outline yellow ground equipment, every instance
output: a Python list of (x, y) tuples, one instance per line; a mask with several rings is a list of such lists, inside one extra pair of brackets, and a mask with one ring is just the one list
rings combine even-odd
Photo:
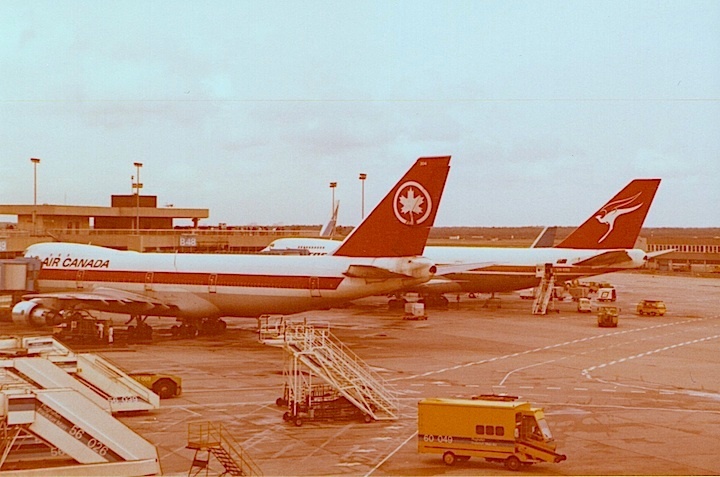
[(610, 306), (604, 305), (598, 307), (598, 313), (597, 322), (599, 327), (618, 327), (618, 320), (620, 309), (615, 306)]
[(529, 402), (513, 400), (493, 399), (459, 399), (427, 398), (418, 402), (418, 452), (440, 454), (445, 465), (452, 465), (458, 461), (466, 461), (473, 457), (482, 458), (490, 462), (503, 463), (509, 470), (517, 470), (523, 465), (545, 462), (560, 462), (566, 459), (565, 455), (556, 453), (556, 445), (541, 408), (533, 408)]
[(658, 316), (664, 316), (667, 310), (664, 302), (660, 300), (643, 300), (638, 303), (636, 308), (637, 314), (641, 315)]
[(150, 389), (163, 399), (175, 397), (179, 396), (182, 391), (182, 379), (176, 375), (153, 373), (133, 373), (129, 375), (144, 386)]

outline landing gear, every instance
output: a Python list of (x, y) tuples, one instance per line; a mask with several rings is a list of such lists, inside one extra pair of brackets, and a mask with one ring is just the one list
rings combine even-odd
[(153, 330), (151, 326), (146, 323), (147, 316), (137, 315), (131, 315), (131, 319), (127, 321), (128, 324), (135, 320), (136, 325), (131, 325), (127, 327), (127, 342), (132, 343), (148, 342), (152, 341), (152, 336)]
[(194, 338), (198, 336), (214, 336), (222, 334), (226, 331), (227, 324), (224, 320), (212, 318), (205, 318), (207, 319), (185, 320), (179, 325), (174, 325), (171, 329), (172, 336), (178, 338)]
[(211, 336), (223, 334), (227, 328), (227, 324), (224, 320), (218, 319), (207, 319), (202, 321), (199, 330), (199, 334), (202, 335)]
[(404, 310), (405, 305), (407, 302), (407, 300), (403, 298), (393, 298), (388, 301), (388, 306), (390, 310)]
[(183, 323), (180, 325), (175, 325), (171, 327), (171, 333), (173, 337), (178, 338), (195, 338), (198, 334), (198, 328), (194, 324), (188, 323)]
[(425, 304), (426, 308), (432, 308), (447, 309), (449, 305), (449, 300), (445, 296), (436, 294), (434, 295), (424, 295), (422, 299), (418, 301)]

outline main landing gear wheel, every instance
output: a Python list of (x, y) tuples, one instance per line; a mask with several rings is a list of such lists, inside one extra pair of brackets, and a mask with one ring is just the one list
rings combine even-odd
[(184, 323), (180, 325), (174, 325), (171, 329), (171, 333), (173, 337), (180, 338), (195, 338), (198, 334), (198, 330), (196, 326), (192, 324)]
[(453, 466), (457, 460), (455, 454), (452, 452), (448, 452), (443, 453), (443, 462), (448, 466)]
[(389, 310), (403, 310), (407, 302), (408, 301), (404, 299), (400, 299), (394, 298), (389, 300), (388, 305)]
[(227, 324), (224, 320), (218, 319), (209, 319), (203, 321), (200, 326), (199, 333), (201, 335), (210, 336), (219, 335), (225, 332), (227, 328)]
[(136, 326), (127, 326), (128, 341), (136, 343), (139, 342), (147, 342), (152, 341), (152, 335), (153, 331), (152, 327), (145, 322), (148, 316), (142, 317), (137, 315), (133, 315), (128, 322), (129, 323), (134, 320), (136, 322)]

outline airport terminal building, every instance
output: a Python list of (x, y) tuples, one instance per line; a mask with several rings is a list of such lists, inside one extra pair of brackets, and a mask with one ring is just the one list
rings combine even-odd
[[(111, 195), (111, 206), (43, 205), (0, 205), (0, 215), (17, 216), (17, 221), (0, 227), (0, 258), (11, 258), (22, 255), (25, 248), (34, 243), (52, 241), (90, 243), (122, 250), (180, 252), (190, 253), (195, 252), (252, 253), (260, 250), (277, 238), (290, 237), (312, 237), (318, 235), (320, 225), (284, 227), (270, 226), (228, 226), (224, 223), (213, 226), (200, 225), (200, 221), (209, 217), (209, 209), (199, 208), (157, 207), (157, 196)], [(684, 229), (643, 229), (643, 233), (636, 246), (650, 252), (673, 250), (648, 262), (648, 268), (660, 271), (701, 273), (720, 273), (720, 236), (699, 229), (699, 233), (689, 237)], [(503, 241), (492, 236), (492, 228), (454, 244), (461, 245), (496, 246)], [(443, 239), (429, 239), (428, 244), (446, 244), (448, 236)], [(514, 241), (512, 246), (530, 246), (531, 240), (527, 244)], [(193, 225), (177, 225), (178, 220), (190, 221)]]

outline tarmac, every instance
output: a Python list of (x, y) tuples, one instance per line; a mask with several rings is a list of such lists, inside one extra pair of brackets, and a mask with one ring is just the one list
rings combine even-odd
[[(579, 314), (573, 301), (558, 303), (559, 312), (537, 317), (531, 314), (532, 301), (520, 300), (518, 293), (497, 295), (500, 300), (487, 301), (487, 297), (452, 299), (448, 310), (427, 310), (428, 320), (403, 321), (401, 311), (389, 311), (385, 297), (363, 299), (345, 308), (299, 314), (290, 318), (329, 324), (332, 333), (385, 378), (400, 397), (400, 416), (395, 421), (307, 421), (299, 428), (281, 418), (286, 409), (275, 404), (283, 392), (284, 349), (259, 343), (256, 319), (228, 319), (228, 331), (220, 337), (175, 340), (159, 336), (154, 342), (99, 352), (130, 372), (150, 371), (177, 374), (183, 378), (183, 395), (163, 401), (159, 411), (122, 416), (121, 421), (157, 446), (165, 475), (188, 475), (195, 452), (186, 448), (189, 424), (201, 422), (221, 423), (266, 475), (434, 476), (441, 475), (720, 475), (720, 352), (720, 278), (654, 275), (641, 273), (617, 273), (594, 278), (615, 284), (621, 309), (618, 328), (598, 328), (595, 314)], [(559, 451), (568, 458), (559, 464), (541, 463), (512, 473), (501, 465), (474, 459), (447, 467), (438, 455), (418, 454), (416, 438), (417, 401), (426, 397), (468, 397), (489, 393), (514, 395), (544, 408)], [(642, 299), (664, 299), (669, 312), (663, 317), (637, 316), (634, 305)], [(156, 329), (170, 327), (174, 320), (153, 320)], [(223, 472), (219, 462), (211, 460), (210, 474)]]

